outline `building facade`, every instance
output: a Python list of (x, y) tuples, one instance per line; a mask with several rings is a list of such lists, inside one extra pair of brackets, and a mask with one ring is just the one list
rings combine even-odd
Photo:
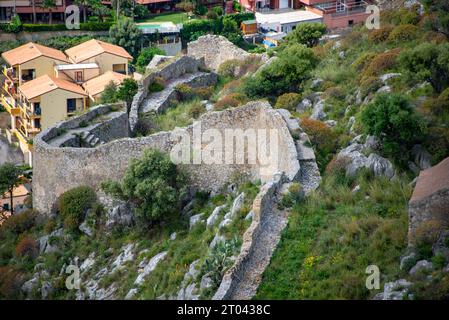
[(13, 16), (15, 11), (18, 14), (22, 21), (26, 21), (30, 22), (34, 21), (33, 15), (35, 17), (37, 22), (48, 22), (50, 13), (52, 15), (52, 19), (62, 21), (64, 20), (64, 13), (67, 6), (72, 4), (73, 0), (56, 0), (56, 5), (52, 8), (42, 8), (43, 0), (2, 0), (0, 3), (0, 22), (5, 21), (10, 21)]
[(369, 0), (339, 0), (335, 1), (317, 0), (238, 0), (245, 10), (257, 12), (266, 13), (279, 10), (300, 9), (312, 12), (322, 17), (322, 21), (330, 29), (350, 27), (352, 25), (364, 22), (369, 15), (366, 11), (367, 6), (370, 4)]
[(98, 102), (107, 84), (112, 81), (118, 86), (124, 79), (129, 77), (128, 64), (132, 57), (121, 47), (93, 39), (67, 50), (66, 53), (31, 42), (3, 53), (2, 56), (8, 65), (3, 66), (3, 82), (1, 86), (0, 102), (10, 114), (11, 119), (7, 134), (9, 141), (16, 140), (25, 157), (27, 163), (32, 164), (32, 140), (35, 135), (50, 126), (88, 108), (91, 103)]

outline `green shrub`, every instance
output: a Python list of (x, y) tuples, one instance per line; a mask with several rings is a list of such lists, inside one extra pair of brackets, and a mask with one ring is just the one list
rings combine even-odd
[(234, 78), (235, 77), (237, 68), (240, 66), (240, 61), (236, 59), (231, 59), (224, 62), (219, 66), (218, 70), (218, 74), (224, 77)]
[(426, 81), (430, 82), (435, 90), (439, 93), (449, 86), (449, 43), (438, 44), (428, 43), (423, 43), (409, 50), (402, 52), (398, 59), (399, 63), (402, 68), (409, 83), (414, 84), (418, 81)]
[(214, 110), (219, 111), (224, 110), (228, 108), (234, 108), (238, 106), (239, 106), (240, 102), (231, 94), (222, 98), (214, 104)]
[(380, 43), (385, 41), (389, 38), (390, 34), (394, 28), (394, 27), (390, 25), (386, 25), (379, 29), (372, 30), (369, 34), (368, 36), (370, 41), (374, 42), (375, 43)]
[(325, 34), (326, 30), (326, 25), (322, 23), (301, 23), (296, 26), (296, 28), (285, 37), (285, 41), (290, 44), (297, 43), (305, 45), (309, 47), (312, 47), (317, 45), (321, 37)]
[(297, 93), (287, 93), (278, 97), (277, 102), (276, 100), (275, 108), (280, 109), (286, 109), (292, 112), (296, 111), (296, 106), (300, 103), (301, 99), (301, 95)]
[(60, 213), (63, 219), (64, 225), (66, 228), (72, 231), (76, 230), (83, 220), (88, 209), (92, 208), (96, 200), (96, 196), (95, 191), (91, 188), (87, 186), (80, 186), (67, 191), (62, 194), (59, 198), (57, 204), (59, 213)]
[(22, 239), (19, 242), (16, 247), (16, 255), (20, 257), (34, 258), (36, 257), (38, 253), (38, 249), (37, 244), (35, 240), (29, 236), (27, 236)]
[(209, 86), (211, 87), (207, 87), (197, 88), (193, 89), (194, 95), (198, 96), (200, 99), (205, 100), (209, 99), (213, 94), (214, 88), (213, 86)]
[(14, 215), (9, 218), (1, 225), (0, 230), (2, 233), (8, 231), (16, 234), (20, 234), (30, 229), (35, 226), (38, 213), (32, 209), (28, 209), (18, 214)]
[(284, 195), (283, 196), (280, 205), (281, 208), (290, 208), (294, 205), (301, 202), (304, 198), (305, 195), (301, 185), (298, 183), (293, 183), (289, 186), (288, 193)]
[(408, 24), (403, 24), (405, 25), (400, 25), (394, 28), (391, 32), (388, 38), (388, 42), (389, 41), (397, 43), (405, 41), (409, 41), (415, 39), (417, 35), (418, 31), (418, 27), (414, 25)]
[(438, 254), (432, 257), (432, 262), (435, 268), (438, 269), (442, 269), (446, 264), (446, 259), (444, 255), (440, 253), (438, 253)]
[(139, 71), (144, 72), (146, 67), (156, 54), (157, 55), (166, 55), (166, 53), (161, 49), (157, 47), (148, 47), (142, 49), (136, 61), (136, 67), (137, 67)]
[(377, 76), (386, 71), (393, 68), (396, 64), (396, 60), (400, 52), (400, 49), (395, 49), (376, 55), (370, 62), (370, 63), (366, 65), (362, 72), (362, 78), (373, 76)]
[(188, 85), (183, 83), (179, 83), (181, 84), (176, 85), (174, 89), (178, 93), (179, 97), (180, 100), (185, 101), (193, 98), (194, 96), (194, 90)]
[(155, 77), (150, 83), (148, 86), (148, 92), (151, 93), (158, 92), (164, 90), (165, 86), (165, 81), (163, 78), (159, 77)]
[(18, 299), (20, 296), (20, 289), (24, 280), (24, 275), (13, 266), (0, 266), (0, 298), (5, 299)]
[(362, 97), (366, 97), (367, 95), (371, 93), (375, 93), (378, 89), (382, 87), (382, 82), (378, 77), (370, 76), (366, 78), (363, 78), (361, 82), (360, 83), (360, 90)]
[[(144, 151), (143, 156), (139, 159), (132, 159), (121, 182), (119, 183), (114, 183), (115, 187), (120, 190), (120, 194), (134, 204), (137, 217), (146, 225), (150, 226), (171, 214), (178, 211), (180, 206), (181, 200), (184, 200), (186, 189), (186, 178), (183, 172), (171, 161), (169, 156), (158, 150), (149, 149)], [(105, 192), (109, 192), (109, 188), (106, 188)]]
[(382, 142), (385, 155), (392, 157), (397, 163), (403, 165), (408, 161), (409, 155), (409, 151), (418, 138), (422, 137), (425, 125), (421, 117), (415, 111), (406, 98), (401, 95), (395, 94), (382, 94), (377, 96), (375, 100), (362, 111), (362, 121), (366, 129), (367, 133), (375, 136)]
[(206, 108), (205, 107), (202, 103), (198, 101), (198, 102), (192, 104), (189, 109), (188, 111), (188, 115), (192, 118), (196, 119), (202, 114), (206, 112)]

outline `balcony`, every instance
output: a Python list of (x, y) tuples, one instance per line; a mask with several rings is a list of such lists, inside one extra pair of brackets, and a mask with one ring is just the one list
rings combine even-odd
[(9, 80), (13, 82), (18, 82), (18, 75), (17, 70), (12, 67), (9, 67), (3, 66), (3, 73), (7, 78)]
[(366, 11), (366, 7), (370, 4), (363, 0), (348, 0), (346, 1), (337, 1), (329, 3), (317, 5), (314, 7), (320, 10), (325, 14), (329, 14), (335, 17), (350, 15), (361, 13), (363, 13)]

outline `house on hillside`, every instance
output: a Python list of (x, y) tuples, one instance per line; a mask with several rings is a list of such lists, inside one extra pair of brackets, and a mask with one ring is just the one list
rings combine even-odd
[(78, 64), (82, 64), (93, 63), (97, 64), (100, 70), (100, 73), (104, 73), (108, 71), (112, 71), (127, 75), (129, 74), (129, 63), (134, 58), (123, 48), (103, 41), (92, 39), (66, 50), (65, 52), (71, 63)]
[[(258, 13), (258, 21), (265, 15), (279, 15), (278, 22), (282, 23), (283, 19), (282, 15), (287, 12), (291, 11), (296, 12), (299, 10), (314, 14), (321, 19), (321, 20), (329, 29), (350, 27), (355, 24), (364, 22), (369, 15), (366, 11), (367, 6), (370, 4), (370, 0), (340, 0), (336, 1), (322, 0), (239, 0), (239, 2), (246, 10)], [(312, 17), (304, 13), (302, 17), (298, 15), (295, 20), (291, 20), (289, 24), (304, 22)], [(272, 16), (270, 20), (276, 20)]]
[(52, 21), (64, 21), (65, 10), (67, 6), (71, 5), (73, 1), (69, 0), (55, 0), (55, 7), (50, 9), (42, 7), (43, 0), (2, 0), (0, 3), (0, 22), (9, 22), (14, 15), (14, 9), (21, 19), (22, 21), (33, 22), (33, 15), (35, 13), (37, 22), (48, 22), (50, 13), (52, 16)]
[(0, 102), (10, 114), (10, 124), (6, 131), (9, 142), (16, 141), (24, 155), (27, 163), (32, 165), (32, 140), (36, 134), (58, 122), (85, 110), (93, 103), (98, 102), (107, 84), (112, 81), (118, 86), (129, 76), (128, 64), (132, 58), (126, 50), (118, 46), (97, 40), (90, 40), (67, 50), (65, 54), (61, 51), (36, 44), (31, 42), (27, 44), (3, 53), (2, 56), (8, 65), (3, 67), (3, 76), (1, 88)]

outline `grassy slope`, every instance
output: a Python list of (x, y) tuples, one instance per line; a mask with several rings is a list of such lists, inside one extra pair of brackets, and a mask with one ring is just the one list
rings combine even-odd
[[(362, 108), (354, 103), (356, 90), (360, 87), (361, 71), (356, 69), (357, 60), (365, 54), (371, 53), (377, 55), (392, 49), (399, 48), (406, 50), (413, 48), (427, 40), (422, 31), (412, 39), (400, 41), (383, 41), (375, 43), (369, 39), (367, 29), (355, 28), (351, 33), (341, 40), (339, 47), (332, 41), (313, 49), (321, 61), (313, 73), (313, 79), (320, 78), (325, 81), (319, 89), (310, 90), (310, 81), (304, 85), (303, 96), (313, 91), (323, 91), (326, 102), (325, 110), (330, 118), (338, 121), (337, 125), (332, 131), (337, 135), (335, 150), (326, 156), (318, 155), (323, 178), (323, 185), (304, 202), (295, 206), (284, 234), (268, 268), (265, 272), (256, 299), (365, 299), (371, 297), (380, 290), (368, 291), (365, 287), (366, 274), (365, 270), (368, 265), (375, 264), (381, 269), (381, 289), (384, 283), (406, 276), (404, 272), (399, 270), (399, 259), (406, 249), (407, 219), (407, 204), (412, 191), (408, 184), (411, 179), (409, 173), (403, 175), (393, 183), (380, 178), (370, 179), (362, 175), (354, 181), (342, 181), (333, 173), (325, 170), (326, 162), (352, 139), (348, 132), (347, 124), (350, 116), (356, 116), (356, 132), (364, 132), (359, 119)], [(410, 89), (418, 83), (406, 83), (402, 77), (389, 82), (394, 92), (406, 93), (413, 102), (420, 96), (434, 96), (432, 89)], [(391, 72), (403, 72), (398, 64), (394, 63), (388, 68), (375, 71), (380, 75)], [(351, 191), (358, 183), (362, 187), (358, 193), (352, 195)], [(429, 126), (439, 127), (438, 121), (430, 119)], [(341, 51), (346, 52), (344, 57), (338, 56)]]
[[(378, 266), (384, 276), (382, 282), (389, 280), (398, 273), (398, 260), (402, 250), (406, 247), (407, 217), (406, 207), (411, 191), (405, 178), (392, 182), (382, 178), (359, 177), (355, 182), (339, 178), (335, 175), (328, 175), (324, 178), (322, 186), (303, 203), (297, 204), (294, 208), (287, 227), (283, 234), (281, 242), (275, 253), (270, 265), (265, 273), (256, 298), (271, 299), (364, 299), (377, 292), (368, 292), (365, 288), (365, 270), (368, 265), (374, 264)], [(361, 190), (354, 194), (351, 190), (356, 184), (360, 184)]]

